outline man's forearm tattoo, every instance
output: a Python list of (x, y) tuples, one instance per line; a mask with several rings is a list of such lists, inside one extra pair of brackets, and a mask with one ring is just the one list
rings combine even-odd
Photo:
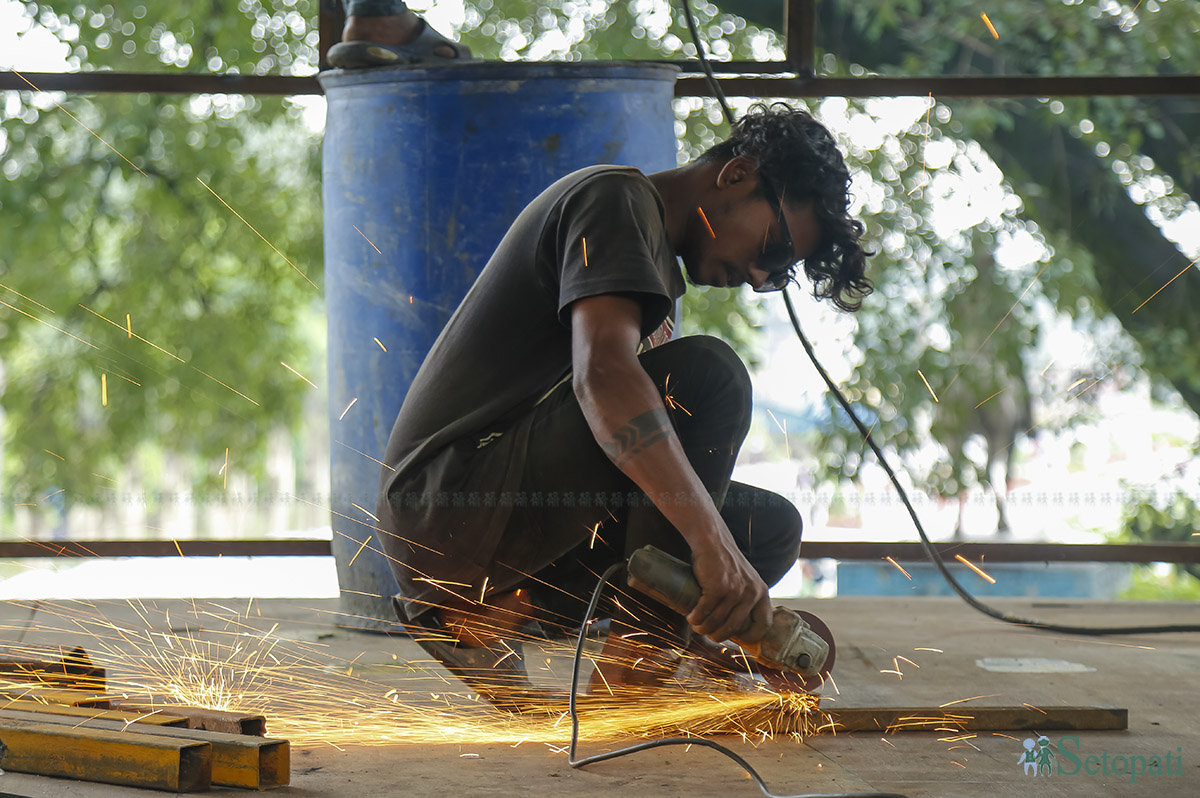
[(668, 413), (664, 408), (658, 408), (646, 412), (631, 420), (618, 430), (611, 441), (600, 445), (602, 449), (618, 468), (623, 468), (633, 457), (674, 432)]

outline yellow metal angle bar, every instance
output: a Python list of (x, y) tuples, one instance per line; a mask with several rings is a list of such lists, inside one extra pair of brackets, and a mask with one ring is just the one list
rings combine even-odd
[(163, 712), (149, 713), (47, 704), (32, 700), (18, 700), (6, 701), (0, 698), (0, 712), (9, 711), (62, 717), (74, 722), (87, 719), (100, 719), (127, 722), (136, 722), (145, 725), (187, 727), (188, 718), (170, 715)]
[(207, 790), (211, 784), (212, 762), (212, 745), (208, 742), (147, 735), (132, 735), (119, 732), (0, 718), (0, 743), (3, 747), (0, 769), (10, 771), (180, 792)]
[(83, 705), (100, 708), (110, 708), (110, 697), (101, 693), (48, 686), (34, 682), (24, 682), (0, 681), (0, 697), (44, 701), (48, 703), (69, 706), (79, 706)]
[(78, 727), (141, 735), (149, 735), (204, 742), (212, 744), (212, 765), (211, 780), (214, 785), (263, 790), (288, 785), (290, 781), (290, 746), (288, 741), (261, 737), (184, 728), (144, 726), (140, 721), (130, 723), (99, 719), (76, 719), (63, 716), (46, 716), (33, 713), (8, 711), (0, 711), (0, 721), (7, 719), (44, 722), (65, 725), (75, 723)]

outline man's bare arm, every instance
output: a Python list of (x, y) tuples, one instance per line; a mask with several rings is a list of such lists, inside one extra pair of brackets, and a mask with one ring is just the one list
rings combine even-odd
[[(764, 633), (772, 612), (765, 586), (740, 552), (705, 487), (687, 459), (657, 389), (637, 359), (636, 350), (641, 337), (641, 307), (636, 301), (613, 294), (582, 299), (572, 305), (574, 391), (596, 440), (615, 465), (656, 501), (657, 507), (685, 538), (693, 554), (693, 569), (702, 588), (702, 600), (687, 619), (697, 631), (719, 641), (739, 633), (751, 643)], [(696, 502), (658, 502), (658, 496), (696, 496)]]

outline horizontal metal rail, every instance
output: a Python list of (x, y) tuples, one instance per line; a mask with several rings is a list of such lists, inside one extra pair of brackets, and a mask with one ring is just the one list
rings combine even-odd
[[(180, 557), (255, 556), (331, 556), (330, 541), (315, 539), (274, 539), (270, 540), (221, 540), (31, 541), (0, 541), (0, 559), (44, 557)], [(956, 554), (975, 562), (1103, 562), (1200, 564), (1200, 544), (1183, 543), (1082, 544), (945, 542), (934, 544), (943, 558), (953, 560)], [(912, 562), (927, 559), (923, 547), (918, 542), (810, 541), (803, 544), (801, 554), (804, 559), (879, 560), (890, 556), (899, 561)]]
[[(1200, 75), (1138, 76), (924, 76), (905, 77), (869, 76), (858, 78), (806, 77), (787, 72), (790, 68), (785, 62), (713, 64), (728, 76), (720, 78), (722, 90), (730, 97), (887, 97), (910, 96), (965, 97), (1164, 96), (1200, 96)], [(154, 93), (278, 95), (317, 95), (323, 93), (315, 76), (231, 75), (227, 74), (82, 72), (78, 73), (30, 73), (0, 72), (0, 90), (33, 90), (84, 93)], [(695, 73), (695, 62), (678, 62), (684, 71), (676, 81), (675, 96), (711, 96), (705, 77)]]

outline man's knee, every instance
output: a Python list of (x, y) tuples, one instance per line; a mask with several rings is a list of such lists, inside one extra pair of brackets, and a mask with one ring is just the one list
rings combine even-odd
[(744, 417), (747, 429), (752, 406), (752, 382), (747, 368), (735, 351), (725, 342), (715, 337), (699, 335), (677, 339), (643, 355), (645, 367), (681, 405), (691, 410), (692, 406), (703, 404), (735, 417)]
[(749, 395), (751, 387), (750, 375), (744, 363), (728, 343), (716, 337), (704, 335), (697, 335), (677, 339), (678, 344), (687, 348), (711, 373), (731, 382), (734, 386)]

